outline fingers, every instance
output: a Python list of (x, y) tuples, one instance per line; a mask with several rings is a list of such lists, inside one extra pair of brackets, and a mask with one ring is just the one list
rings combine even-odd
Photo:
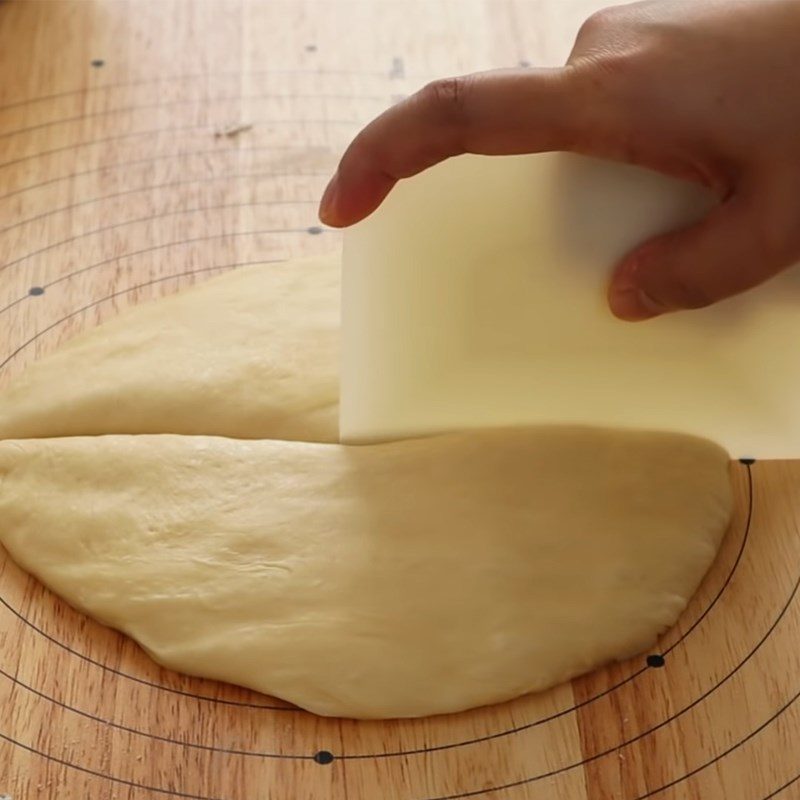
[(698, 224), (653, 239), (630, 254), (615, 272), (609, 290), (608, 300), (612, 312), (623, 320), (640, 321), (678, 310), (700, 308), (745, 291), (762, 283), (800, 258), (800, 236), (797, 231), (797, 220), (800, 215), (798, 204), (788, 191), (773, 188), (768, 191), (742, 191), (724, 203)]
[(464, 153), (499, 155), (573, 149), (582, 132), (596, 130), (597, 124), (586, 119), (589, 103), (583, 102), (572, 67), (556, 69), (496, 71), (434, 82), (411, 97), (386, 111), (371, 123), (358, 135), (344, 154), (337, 172), (325, 193), (320, 208), (320, 218), (327, 224), (337, 227), (353, 224), (368, 215), (379, 205), (399, 179), (414, 175), (449, 157)]

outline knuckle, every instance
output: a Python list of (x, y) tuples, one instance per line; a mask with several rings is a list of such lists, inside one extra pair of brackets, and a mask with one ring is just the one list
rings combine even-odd
[(574, 70), (574, 85), (584, 99), (584, 105), (590, 109), (604, 104), (607, 110), (614, 113), (619, 129), (624, 130), (628, 129), (640, 107), (643, 82), (637, 77), (641, 72), (641, 65), (635, 53), (617, 51), (606, 48), (598, 48), (584, 54)]
[(460, 120), (465, 116), (468, 90), (470, 79), (464, 75), (436, 80), (426, 85), (421, 91), (421, 98), (424, 103), (450, 119)]
[(606, 48), (594, 51), (586, 57), (589, 69), (585, 71), (595, 88), (607, 90), (611, 87), (620, 87), (624, 82), (635, 83), (635, 78), (641, 68), (635, 53), (629, 50), (623, 51)]
[(648, 57), (655, 48), (654, 33), (635, 3), (634, 6), (613, 6), (602, 9), (589, 16), (580, 28), (571, 59), (590, 80), (602, 85), (611, 80), (617, 82), (621, 80), (634, 84), (641, 79), (641, 73), (647, 65)]
[(586, 38), (590, 38), (604, 33), (615, 26), (619, 19), (620, 13), (620, 7), (616, 6), (610, 6), (596, 11), (588, 16), (581, 25), (578, 32), (578, 39)]

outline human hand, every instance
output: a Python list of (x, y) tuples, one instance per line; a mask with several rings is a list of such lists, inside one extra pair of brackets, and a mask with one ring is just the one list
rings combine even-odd
[(800, 258), (800, 0), (650, 0), (600, 11), (583, 24), (565, 68), (494, 71), (437, 81), (382, 114), (358, 135), (347, 150), (321, 202), (320, 217), (334, 227), (350, 226), (375, 210), (396, 183), (456, 154), (473, 153), (492, 155), (555, 151), (569, 151), (635, 164), (703, 184), (717, 194), (721, 203), (697, 224), (652, 239), (631, 252), (614, 271), (608, 294), (611, 311), (624, 320), (643, 320), (671, 311), (702, 307), (757, 286)]

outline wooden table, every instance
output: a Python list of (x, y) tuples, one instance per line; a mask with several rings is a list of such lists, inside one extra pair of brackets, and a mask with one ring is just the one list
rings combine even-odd
[[(7, 383), (32, 360), (127, 305), (173, 291), (239, 264), (336, 248), (339, 235), (318, 227), (314, 205), (342, 147), (365, 120), (432, 77), (491, 66), (563, 61), (579, 21), (600, 3), (586, 0), (277, 0), (269, 2), (65, 2), (0, 2), (0, 380)], [(0, 792), (16, 800), (92, 798), (226, 800), (449, 800), (469, 797), (550, 800), (759, 800), (800, 798), (800, 600), (796, 596), (800, 574), (800, 465), (773, 462), (734, 466), (738, 511), (717, 562), (681, 621), (652, 654), (610, 667), (539, 696), (456, 716), (404, 722), (366, 723), (321, 719), (235, 687), (182, 677), (156, 667), (131, 641), (84, 618), (0, 557)], [(238, 135), (214, 137), (215, 127), (252, 123)]]

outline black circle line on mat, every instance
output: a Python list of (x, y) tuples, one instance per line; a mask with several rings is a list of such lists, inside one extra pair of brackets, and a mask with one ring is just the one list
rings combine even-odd
[(94, 777), (110, 781), (114, 783), (132, 788), (189, 800), (231, 800), (225, 798), (202, 795), (197, 795), (176, 790), (166, 789), (136, 782), (131, 780), (109, 775), (96, 770), (75, 764), (65, 759), (53, 756), (45, 752), (20, 742), (0, 732), (0, 739), (29, 753), (44, 758), (47, 762), (52, 762)]
[(799, 781), (800, 781), (800, 772), (798, 774), (763, 798), (760, 800), (771, 800), (790, 787)]
[[(245, 76), (273, 75), (285, 75), (290, 74), (320, 77), (340, 75), (389, 78), (389, 69), (383, 70), (307, 69), (279, 69), (244, 71), (222, 71), (214, 73), (193, 73), (161, 77), (128, 82), (119, 82), (87, 87), (44, 95), (13, 102), (0, 106), (0, 112), (25, 105), (71, 96), (106, 90), (133, 87), (165, 82), (196, 79), (237, 78)], [(407, 75), (406, 80), (430, 80), (435, 76)]]
[[(182, 132), (192, 130), (209, 130), (212, 126), (208, 123), (203, 123), (130, 132), (113, 136), (72, 143), (48, 150), (30, 154), (0, 163), (0, 168), (6, 168), (22, 163), (58, 153), (70, 151), (80, 148), (120, 141), (141, 136)], [(342, 125), (361, 125), (367, 120), (350, 119), (346, 120), (338, 119), (324, 119), (304, 118), (295, 119), (253, 120), (251, 124), (256, 125), (299, 124)]]
[[(800, 698), (800, 690), (766, 720), (736, 743), (702, 764), (679, 777), (643, 794), (639, 795), (631, 800), (645, 800), (669, 789), (696, 775), (711, 766), (717, 763), (748, 742), (774, 722)], [(468, 792), (428, 798), (425, 800), (461, 800), (493, 792), (505, 791), (523, 786), (542, 779), (558, 775), (559, 771), (552, 772), (502, 785)], [(591, 758), (600, 758), (604, 753)]]
[(272, 200), (222, 204), (189, 208), (135, 218), (88, 230), (28, 253), (4, 264), (0, 264), (0, 273), (26, 260), (50, 251), (58, 247), (63, 246), (93, 235), (118, 229), (126, 226), (159, 219), (194, 213), (227, 209), (244, 208), (301, 205), (317, 205), (318, 199), (299, 200)]
[(0, 201), (21, 194), (64, 181), (95, 174), (108, 172), (163, 160), (177, 161), (185, 157), (218, 155), (223, 156), (237, 156), (243, 153), (279, 153), (296, 151), (307, 153), (314, 151), (324, 151), (334, 154), (333, 149), (321, 146), (263, 145), (251, 147), (226, 147), (221, 145), (211, 149), (188, 151), (181, 151), (125, 161), (111, 163), (103, 166), (71, 173), (20, 187), (0, 196)]
[[(123, 785), (192, 800), (221, 800), (223, 799), (203, 796), (141, 784), (99, 772), (50, 755), (0, 733), (0, 738), (31, 753), (76, 770)], [(738, 742), (682, 776), (635, 798), (634, 800), (645, 800), (677, 785), (723, 759), (756, 736), (778, 718), (800, 698), (800, 692), (797, 693), (765, 721)], [(534, 777), (523, 779), (499, 786), (431, 798), (427, 800), (457, 800), (520, 787), (547, 777), (553, 777), (578, 765), (570, 766)], [(790, 604), (800, 585), (799, 577), (792, 592), (779, 616), (762, 640), (766, 640)], [(626, 745), (622, 745), (609, 751), (595, 755), (581, 762), (582, 766)], [(791, 782), (778, 789), (782, 792)], [(747, 662), (746, 658), (737, 669)], [(666, 725), (668, 721), (660, 724)], [(625, 744), (631, 743), (634, 739)]]
[[(63, 710), (74, 713), (86, 719), (132, 735), (142, 737), (167, 744), (221, 754), (269, 759), (304, 760), (315, 760), (313, 755), (284, 754), (241, 750), (173, 739), (167, 736), (146, 732), (118, 723), (106, 720), (101, 717), (79, 709), (49, 696), (43, 692), (32, 687), (0, 668), (0, 676), (4, 677), (14, 685), (35, 695), (41, 699), (51, 703)], [(259, 708), (265, 708), (271, 710), (294, 710), (264, 706), (255, 706)]]
[(219, 180), (277, 178), (329, 177), (330, 172), (310, 172), (306, 173), (296, 172), (291, 173), (257, 172), (255, 173), (237, 173), (214, 176), (208, 176), (129, 189), (108, 195), (102, 195), (86, 199), (39, 214), (19, 221), (0, 229), (1, 234), (22, 226), (54, 215), (66, 211), (99, 202), (104, 202), (120, 197), (154, 190), (198, 183), (211, 183)]
[[(471, 745), (514, 734), (540, 725), (570, 713), (610, 693), (647, 670), (647, 668), (642, 668), (628, 678), (597, 695), (587, 699), (569, 709), (565, 709), (549, 717), (504, 731), (495, 733), (469, 740), (424, 748), (418, 748), (409, 750), (385, 753), (369, 754), (345, 754), (337, 757), (343, 760), (372, 759), (424, 754)], [(753, 492), (752, 477), (749, 467), (747, 467), (748, 483), (748, 507), (745, 527), (741, 545), (733, 566), (724, 583), (700, 619), (704, 617), (717, 601), (730, 581), (740, 561), (749, 532), (752, 518), (753, 502)], [(30, 623), (1, 598), (0, 601), (5, 605), (22, 620), (54, 642), (64, 647), (71, 652), (72, 650), (41, 631)], [(278, 754), (252, 753), (252, 755), (267, 757), (282, 757)], [(682, 641), (696, 626), (696, 622), (678, 641)], [(149, 733), (125, 729), (144, 736), (150, 736)], [(196, 745), (176, 741), (175, 744), (192, 747)], [(115, 722), (103, 721), (113, 727), (119, 727)], [(148, 684), (157, 688), (167, 688), (148, 682)], [(116, 670), (111, 670), (122, 676), (126, 676), (126, 674)], [(286, 709), (280, 706), (280, 710), (301, 710), (294, 708)], [(103, 667), (104, 665), (89, 659), (94, 664)], [(81, 715), (83, 712), (74, 709), (70, 709)], [(716, 690), (716, 685), (705, 695)], [(256, 706), (263, 708), (269, 708), (265, 706)], [(162, 278), (161, 281), (170, 279)], [(166, 741), (170, 740), (158, 737)], [(138, 287), (133, 287), (130, 291)]]
[[(309, 233), (308, 227), (280, 229), (263, 229), (248, 231), (235, 231), (199, 237), (195, 237), (156, 245), (105, 259), (86, 266), (41, 285), (45, 290), (91, 270), (129, 258), (146, 254), (169, 248), (222, 239), (269, 234), (277, 235), (303, 233)], [(27, 293), (12, 301), (0, 309), (0, 316), (29, 297)]]
[(269, 93), (250, 95), (231, 95), (219, 97), (197, 98), (112, 108), (87, 114), (50, 120), (27, 127), (14, 129), (7, 131), (0, 131), (0, 139), (24, 133), (28, 133), (61, 124), (65, 124), (103, 117), (117, 113), (125, 113), (148, 109), (174, 108), (181, 106), (200, 106), (207, 109), (208, 104), (273, 99), (293, 100), (297, 99), (306, 100), (314, 99), (325, 100), (359, 100), (381, 102), (390, 100), (390, 95), (388, 91), (385, 95), (369, 95), (334, 93), (330, 94), (319, 93), (299, 94), (287, 94)]

